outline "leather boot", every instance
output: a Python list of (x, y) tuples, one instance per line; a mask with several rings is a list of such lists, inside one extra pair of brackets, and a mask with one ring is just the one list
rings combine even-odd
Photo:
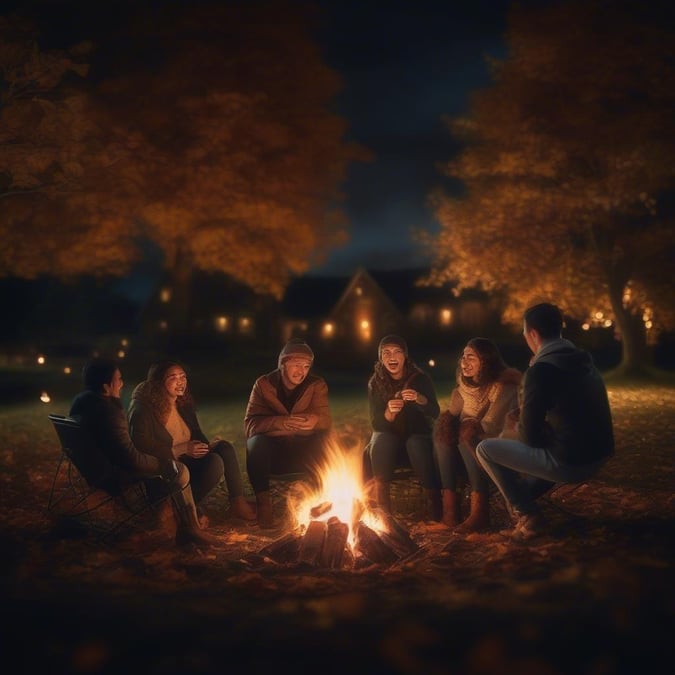
[(260, 528), (271, 529), (275, 527), (272, 505), (271, 496), (269, 491), (263, 491), (256, 494), (257, 516), (258, 524)]
[(453, 489), (442, 489), (442, 515), (441, 522), (449, 528), (455, 528), (460, 522), (460, 500), (457, 491)]
[(195, 504), (190, 485), (173, 494), (173, 501), (177, 516), (177, 525), (175, 541), (177, 546), (183, 546), (193, 543), (201, 547), (210, 547), (220, 543), (217, 538), (203, 531), (200, 524)]
[(253, 508), (243, 496), (232, 497), (230, 501), (230, 511), (233, 516), (247, 521), (251, 521), (256, 519), (256, 514)]
[(462, 533), (468, 533), (475, 532), (487, 529), (490, 525), (489, 502), (489, 495), (486, 493), (479, 493), (472, 490), (470, 502), (470, 515), (460, 525), (455, 528), (455, 532)]
[(425, 516), (426, 520), (431, 521), (440, 522), (442, 513), (441, 500), (441, 491), (438, 489), (430, 489), (424, 488), (425, 506), (426, 511)]
[(388, 481), (384, 481), (380, 479), (375, 479), (375, 496), (378, 507), (387, 513), (391, 513), (390, 485)]

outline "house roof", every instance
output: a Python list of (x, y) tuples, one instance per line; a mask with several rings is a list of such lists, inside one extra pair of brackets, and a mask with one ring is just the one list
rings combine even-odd
[(365, 277), (366, 282), (376, 284), (399, 312), (405, 314), (414, 303), (422, 300), (448, 296), (448, 288), (419, 287), (415, 284), (429, 272), (426, 268), (415, 268), (399, 270), (367, 270), (360, 268), (350, 277), (337, 277), (307, 276), (296, 278), (289, 284), (283, 300), (283, 310), (286, 315), (293, 318), (320, 318), (328, 315), (335, 310), (348, 292)]

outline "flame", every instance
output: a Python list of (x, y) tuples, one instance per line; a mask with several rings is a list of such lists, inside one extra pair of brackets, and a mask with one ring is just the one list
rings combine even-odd
[(331, 442), (326, 451), (325, 459), (318, 471), (318, 489), (303, 483), (297, 485), (295, 494), (289, 494), (289, 510), (295, 518), (297, 526), (304, 532), (312, 520), (326, 521), (334, 516), (349, 526), (348, 544), (353, 547), (355, 526), (359, 521), (373, 529), (382, 531), (387, 529), (377, 513), (368, 507), (368, 492), (363, 483), (362, 470), (362, 446), (346, 450)]

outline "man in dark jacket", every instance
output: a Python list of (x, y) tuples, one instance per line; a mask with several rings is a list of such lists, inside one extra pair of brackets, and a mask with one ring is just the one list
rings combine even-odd
[(190, 476), (187, 467), (180, 462), (165, 460), (138, 451), (129, 434), (125, 412), (120, 398), (123, 382), (120, 366), (115, 360), (104, 358), (94, 358), (84, 366), (83, 375), (84, 390), (75, 396), (71, 405), (69, 415), (78, 421), (91, 438), (95, 448), (99, 451), (95, 462), (91, 462), (89, 475), (84, 476), (90, 484), (113, 495), (119, 495), (135, 483), (155, 478), (165, 483), (166, 495), (171, 494), (177, 523), (176, 534), (176, 543), (180, 545), (190, 543), (201, 545), (211, 545), (216, 541), (201, 531), (189, 482)]
[(526, 540), (538, 534), (542, 525), (532, 488), (534, 484), (575, 483), (589, 479), (614, 452), (614, 439), (611, 413), (605, 384), (590, 355), (562, 337), (563, 316), (559, 308), (549, 303), (540, 303), (525, 311), (523, 335), (533, 355), (524, 377), (517, 441), (504, 438), (482, 440), (476, 449), (477, 458), (500, 491), (514, 520), (513, 538)]

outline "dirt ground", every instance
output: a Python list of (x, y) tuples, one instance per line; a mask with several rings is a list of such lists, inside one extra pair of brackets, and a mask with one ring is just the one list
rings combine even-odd
[[(419, 548), (413, 556), (394, 564), (335, 570), (265, 559), (258, 552), (282, 534), (229, 518), (225, 494), (217, 490), (204, 506), (211, 531), (219, 534), (223, 546), (206, 552), (176, 549), (160, 530), (132, 531), (105, 545), (78, 530), (67, 530), (44, 513), (56, 455), (45, 457), (43, 443), (33, 445), (24, 437), (1, 451), (3, 661), (13, 673), (227, 673), (371, 673), (489, 675), (598, 675), (672, 672), (675, 597), (673, 567), (675, 389), (666, 387), (625, 387), (609, 390), (616, 426), (617, 454), (591, 483), (558, 488), (541, 502), (550, 527), (545, 535), (526, 543), (515, 542), (498, 533), (507, 520), (499, 495), (492, 495), (493, 529), (485, 534), (454, 535), (438, 524), (421, 520), (419, 492), (413, 482), (396, 484), (393, 497), (397, 516)], [(275, 507), (283, 513), (286, 485), (276, 486)], [(17, 426), (15, 437), (30, 433)]]

